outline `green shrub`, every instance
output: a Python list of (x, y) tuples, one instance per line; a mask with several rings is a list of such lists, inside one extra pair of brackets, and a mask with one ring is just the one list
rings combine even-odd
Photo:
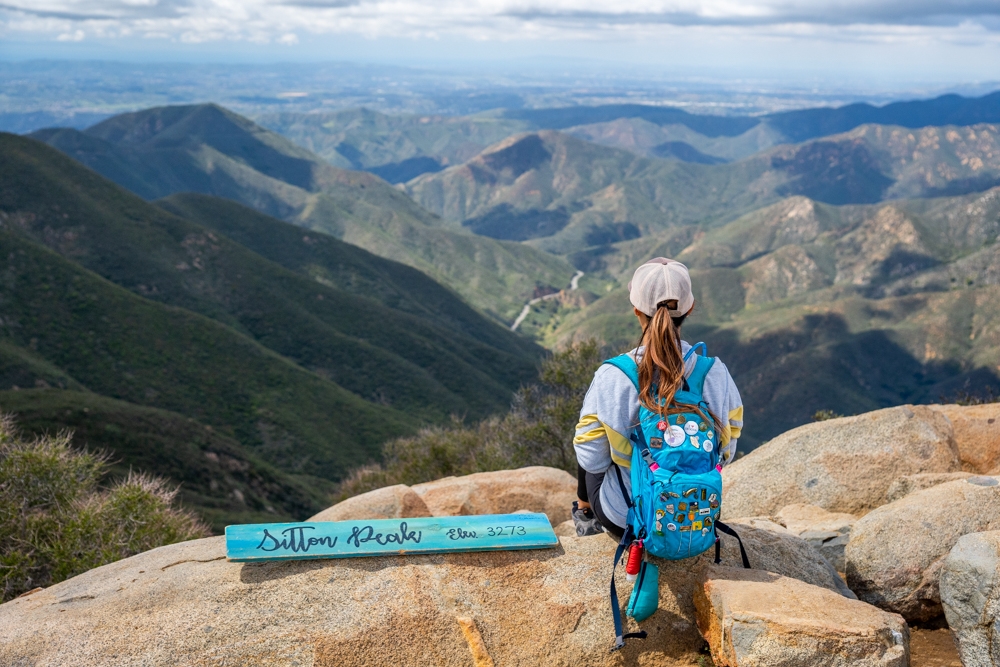
[(160, 479), (134, 473), (106, 490), (98, 485), (107, 468), (107, 459), (102, 455), (71, 449), (69, 433), (26, 440), (19, 437), (10, 418), (0, 416), (0, 579), (4, 601), (34, 588), (48, 586), (90, 569), (159, 546), (207, 535), (209, 531), (192, 515), (171, 506), (177, 492)]
[(391, 441), (384, 446), (384, 464), (358, 468), (340, 485), (340, 499), (392, 484), (415, 484), (447, 476), (539, 465), (561, 468), (576, 474), (576, 461), (572, 443), (581, 404), (596, 369), (607, 355), (595, 341), (574, 344), (543, 361), (538, 383), (523, 387), (515, 394), (510, 411), (502, 417), (492, 417), (473, 425), (466, 425), (456, 418), (450, 426), (425, 428), (416, 435)]
[(845, 415), (837, 413), (832, 410), (826, 409), (815, 411), (811, 418), (815, 422), (824, 421), (844, 417)]
[(973, 393), (967, 390), (957, 391), (954, 396), (948, 398), (942, 397), (941, 403), (953, 403), (962, 406), (969, 406), (989, 404), (1000, 402), (1000, 393), (997, 393), (992, 386), (986, 386), (981, 393)]

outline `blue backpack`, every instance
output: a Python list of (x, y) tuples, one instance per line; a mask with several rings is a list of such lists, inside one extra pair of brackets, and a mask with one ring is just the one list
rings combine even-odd
[[(721, 511), (722, 487), (719, 434), (703, 396), (704, 382), (716, 359), (699, 354), (693, 370), (676, 393), (665, 417), (640, 404), (637, 424), (629, 437), (633, 444), (631, 463), (631, 499), (626, 492), (619, 466), (613, 466), (629, 509), (626, 530), (615, 556), (616, 564), (635, 541), (647, 552), (662, 559), (678, 560), (696, 556), (716, 545), (716, 564), (722, 559), (716, 530), (739, 538), (734, 531), (718, 520)], [(655, 612), (658, 599), (656, 567), (643, 561), (627, 610), (630, 616), (640, 621)], [(645, 638), (645, 632), (623, 634), (614, 577), (612, 572), (611, 598), (616, 634), (615, 650), (623, 646), (625, 637)], [(632, 356), (624, 354), (603, 362), (621, 369), (639, 392), (638, 368)], [(705, 343), (696, 343), (684, 357), (685, 363), (698, 348), (707, 353)], [(751, 567), (741, 541), (740, 549), (744, 567)]]

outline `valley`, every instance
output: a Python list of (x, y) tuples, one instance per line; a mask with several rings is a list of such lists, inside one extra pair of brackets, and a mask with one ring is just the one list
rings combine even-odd
[(512, 319), (536, 284), (560, 284), (568, 282), (573, 271), (567, 263), (525, 246), (458, 232), (375, 175), (333, 167), (316, 155), (238, 115), (214, 105), (166, 107), (113, 117), (83, 131), (68, 129), (38, 131), (31, 136), (53, 146), (147, 200), (182, 192), (209, 194), (233, 200), (294, 224), (333, 236), (383, 257), (412, 266), (457, 292), (470, 303), (500, 320)]
[[(743, 395), (748, 422), (739, 449), (746, 452), (825, 411), (849, 415), (903, 403), (924, 403), (1000, 387), (1000, 94), (977, 98), (948, 97), (876, 107), (868, 105), (744, 116), (709, 116), (640, 105), (494, 110), (466, 116), (389, 115), (364, 108), (311, 114), (270, 113), (251, 120), (214, 104), (161, 107), (114, 116), (86, 129), (41, 129), (26, 137), (0, 134), (0, 232), (10, 261), (0, 308), (0, 395), (34, 430), (71, 428), (120, 457), (116, 475), (127, 465), (162, 470), (185, 485), (188, 501), (215, 522), (267, 513), (298, 517), (319, 506), (346, 473), (380, 459), (381, 443), (456, 419), (474, 421), (508, 411), (514, 391), (533, 382), (545, 351), (596, 338), (607, 350), (627, 349), (640, 335), (625, 288), (635, 266), (655, 256), (675, 257), (691, 267), (697, 306), (683, 331), (726, 361)], [(222, 465), (229, 486), (206, 487), (202, 480)]]

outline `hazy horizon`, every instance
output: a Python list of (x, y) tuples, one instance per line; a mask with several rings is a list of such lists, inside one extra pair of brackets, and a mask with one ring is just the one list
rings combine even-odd
[(882, 105), (896, 101), (933, 98), (949, 92), (975, 98), (1000, 89), (1000, 82), (962, 85), (933, 84), (902, 86), (894, 89), (796, 83), (779, 80), (719, 79), (685, 77), (559, 73), (499, 74), (482, 70), (411, 68), (351, 62), (238, 64), (36, 60), (32, 61), (0, 61), (0, 131), (25, 133), (46, 127), (60, 126), (83, 129), (115, 114), (168, 105), (216, 103), (255, 119), (278, 112), (328, 112), (352, 108), (365, 108), (394, 115), (407, 114), (464, 116), (504, 109), (568, 107), (626, 103), (675, 107), (697, 114), (755, 116), (775, 112), (821, 107), (836, 107), (858, 102)]
[(543, 75), (651, 77), (724, 81), (744, 80), (840, 90), (897, 91), (976, 84), (998, 80), (995, 65), (1000, 61), (1000, 4), (980, 0), (951, 2), (765, 0), (734, 4), (720, 1), (624, 0), (611, 9), (593, 0), (560, 0), (546, 3), (518, 0), (424, 2), (420, 0), (250, 0), (236, 6), (217, 0), (14, 0), (0, 4), (0, 61), (41, 59), (82, 61), (223, 63), (342, 62), (518, 76)]

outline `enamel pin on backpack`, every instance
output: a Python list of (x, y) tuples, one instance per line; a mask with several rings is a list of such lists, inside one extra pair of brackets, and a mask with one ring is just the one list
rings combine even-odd
[[(656, 610), (658, 601), (658, 574), (656, 566), (643, 560), (643, 552), (663, 559), (678, 560), (697, 556), (716, 545), (716, 564), (721, 560), (717, 531), (739, 538), (734, 531), (719, 521), (722, 501), (722, 483), (720, 459), (720, 435), (703, 396), (705, 379), (715, 362), (714, 358), (696, 354), (694, 369), (685, 379), (664, 416), (640, 404), (639, 422), (630, 435), (633, 446), (631, 461), (631, 498), (624, 497), (629, 508), (626, 530), (615, 557), (616, 564), (628, 550), (627, 575), (636, 582), (626, 612), (637, 621), (644, 620)], [(616, 636), (615, 650), (621, 648), (628, 637), (645, 638), (645, 632), (623, 634), (619, 606), (612, 572), (611, 594)], [(632, 355), (624, 354), (604, 362), (621, 369), (639, 392), (638, 368)], [(685, 364), (698, 348), (707, 353), (705, 343), (696, 343), (684, 357)], [(744, 567), (751, 567), (741, 541), (739, 545)], [(621, 489), (625, 489), (619, 466), (614, 465)]]

